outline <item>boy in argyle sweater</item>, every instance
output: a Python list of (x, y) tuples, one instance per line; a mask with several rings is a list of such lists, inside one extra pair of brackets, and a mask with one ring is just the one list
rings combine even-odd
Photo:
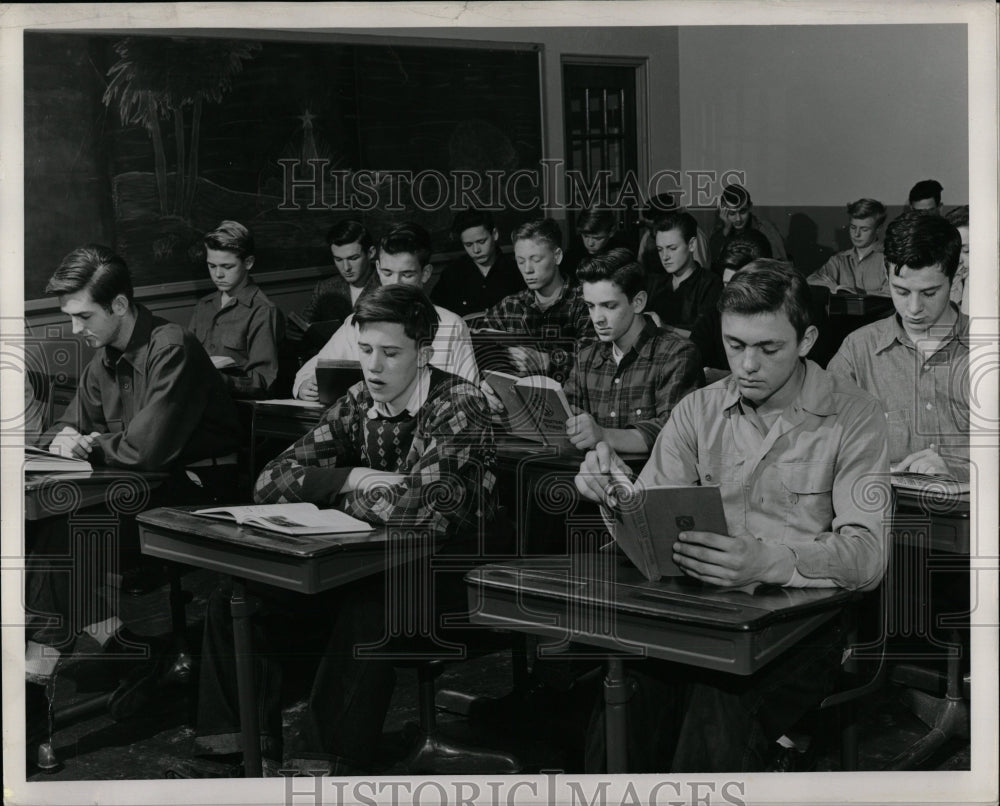
[[(428, 364), (438, 319), (434, 307), (420, 289), (394, 284), (375, 289), (358, 301), (355, 314), (364, 380), (329, 408), (314, 428), (265, 467), (257, 481), (254, 498), (260, 503), (307, 501), (324, 508), (333, 506), (405, 538), (413, 534), (444, 543), (438, 553), (476, 558), (495, 507), (495, 450), (486, 402), (478, 387)], [(437, 571), (425, 587), (433, 587), (433, 599), (394, 588), (383, 575), (362, 579), (318, 596), (284, 595), (266, 588), (258, 627), (280, 612), (275, 628), (288, 630), (287, 612), (326, 619), (330, 625), (300, 730), (292, 737), (286, 767), (338, 775), (371, 771), (394, 684), (393, 657), (356, 648), (382, 644), (387, 634), (387, 600), (405, 614), (454, 612), (465, 609), (460, 571), (445, 581)], [(241, 752), (228, 596), (219, 589), (210, 600), (206, 620), (195, 752), (223, 762), (212, 774), (231, 774)], [(280, 676), (274, 659), (262, 651), (255, 660), (263, 671), (258, 693), (261, 722), (261, 748), (266, 770), (282, 763)]]

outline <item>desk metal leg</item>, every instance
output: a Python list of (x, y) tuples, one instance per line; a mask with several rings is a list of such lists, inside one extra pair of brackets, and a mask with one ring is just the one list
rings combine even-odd
[(604, 686), (607, 768), (607, 774), (621, 774), (627, 772), (627, 715), (626, 708), (630, 694), (624, 671), (623, 658), (610, 656), (607, 660), (607, 668)]
[(231, 611), (233, 622), (235, 660), (237, 678), (238, 698), (243, 750), (245, 777), (257, 778), (262, 776), (262, 770), (258, 718), (256, 704), (256, 692), (254, 678), (250, 618), (253, 608), (246, 595), (246, 581), (240, 578), (232, 577)]
[(174, 647), (174, 657), (168, 669), (163, 676), (165, 681), (181, 684), (188, 684), (193, 676), (194, 662), (187, 643), (186, 630), (185, 593), (181, 584), (180, 567), (174, 563), (166, 563), (169, 582), (169, 597)]

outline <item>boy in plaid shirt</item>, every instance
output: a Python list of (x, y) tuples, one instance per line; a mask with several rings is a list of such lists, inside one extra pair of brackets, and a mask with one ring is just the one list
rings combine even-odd
[[(428, 364), (438, 319), (434, 307), (420, 289), (395, 284), (373, 290), (358, 301), (355, 313), (364, 379), (325, 412), (319, 424), (265, 467), (255, 487), (257, 503), (308, 501), (325, 508), (334, 505), (356, 517), (407, 534), (414, 531), (446, 544), (437, 552), (475, 557), (495, 508), (495, 450), (486, 402), (478, 387)], [(386, 586), (386, 576), (376, 575), (335, 589), (316, 598), (264, 589), (262, 620), (279, 611), (313, 619), (320, 613), (330, 622), (301, 728), (292, 739), (288, 767), (340, 775), (372, 770), (395, 680), (392, 655), (355, 651), (359, 645), (378, 646), (388, 634), (387, 608), (400, 606), (405, 614), (454, 612), (466, 609), (460, 570), (442, 584), (442, 572), (433, 573), (434, 602), (408, 591)], [(193, 764), (181, 774), (195, 777), (231, 774), (241, 751), (228, 597), (221, 589), (213, 594), (207, 611), (195, 752), (229, 764)], [(280, 679), (273, 659), (263, 652), (257, 657), (264, 674), (257, 691), (262, 714), (261, 749), (266, 771), (282, 763)], [(280, 630), (295, 622), (286, 617), (275, 623)]]
[[(561, 273), (560, 266), (563, 256), (561, 245), (562, 235), (558, 224), (552, 218), (524, 223), (513, 232), (512, 237), (516, 262), (528, 289), (504, 298), (486, 312), (481, 322), (481, 327), (525, 336), (537, 341), (572, 340), (578, 346), (594, 340), (594, 331), (578, 285), (574, 285)], [(562, 349), (544, 350), (537, 347), (524, 346), (511, 349), (512, 358), (522, 374), (545, 374), (564, 384), (572, 365), (574, 350)]]
[(576, 447), (587, 450), (603, 440), (620, 453), (648, 453), (674, 405), (689, 392), (705, 384), (698, 350), (692, 342), (657, 327), (651, 319), (643, 314), (647, 296), (644, 272), (627, 248), (615, 248), (605, 254), (589, 258), (579, 265), (577, 275), (582, 285), (582, 294), (599, 341), (581, 348), (565, 388), (568, 401), (580, 412), (567, 421), (567, 435)]

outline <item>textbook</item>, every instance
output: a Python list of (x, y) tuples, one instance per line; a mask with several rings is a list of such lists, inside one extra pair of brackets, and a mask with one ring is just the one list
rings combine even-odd
[(349, 388), (364, 378), (359, 361), (336, 359), (321, 359), (317, 360), (316, 374), (317, 386), (320, 404), (330, 405), (345, 394)]
[(672, 560), (673, 546), (681, 531), (703, 531), (726, 535), (728, 531), (719, 488), (710, 486), (681, 486), (636, 488), (633, 493), (619, 495), (617, 506), (611, 513), (615, 527), (613, 536), (617, 544), (647, 580), (656, 581), (662, 577), (679, 577), (685, 574)]
[(838, 286), (836, 291), (830, 294), (830, 315), (863, 316), (886, 312), (892, 307), (891, 299), (880, 295), (859, 293), (855, 290), (846, 288), (842, 286)]
[(29, 472), (88, 472), (93, 470), (92, 466), (88, 460), (62, 456), (33, 446), (24, 446), (25, 458), (24, 471)]
[(558, 382), (545, 376), (520, 377), (502, 372), (486, 370), (483, 374), (484, 379), (497, 394), (504, 406), (504, 421), (509, 433), (550, 446), (577, 451), (566, 435), (566, 421), (573, 415), (562, 387)]
[(193, 511), (195, 515), (233, 521), (242, 526), (251, 526), (288, 535), (331, 534), (371, 531), (373, 526), (335, 509), (320, 509), (310, 503), (291, 503), (289, 504), (255, 505), (211, 508)]
[(215, 368), (221, 370), (234, 368), (238, 367), (236, 361), (232, 358), (228, 356), (212, 355), (210, 358)]
[(891, 472), (891, 483), (893, 487), (931, 494), (950, 494), (955, 495), (966, 494), (970, 492), (970, 483), (957, 481), (947, 476), (938, 474), (928, 474), (906, 471)]

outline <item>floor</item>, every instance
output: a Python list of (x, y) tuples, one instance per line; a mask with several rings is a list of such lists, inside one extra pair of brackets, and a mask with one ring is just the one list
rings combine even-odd
[[(50, 773), (29, 766), (28, 781), (159, 779), (172, 764), (189, 756), (193, 733), (194, 687), (163, 687), (141, 714), (116, 723), (105, 712), (56, 727), (52, 742), (59, 767)], [(557, 770), (579, 772), (579, 750), (570, 739), (581, 736), (581, 728), (548, 716), (543, 719), (526, 718), (518, 725), (492, 729), (451, 714), (439, 714), (439, 724), (448, 735), (481, 745), (511, 748), (523, 760), (526, 771)], [(925, 728), (902, 704), (898, 690), (891, 686), (867, 701), (861, 711), (860, 769), (877, 771), (918, 737)], [(407, 772), (402, 763), (414, 739), (407, 724), (417, 721), (416, 672), (402, 668), (384, 731), (381, 772), (388, 774)], [(501, 652), (447, 667), (437, 688), (498, 697), (510, 691), (511, 673), (510, 652)], [(67, 664), (57, 680), (57, 702), (61, 705), (76, 702), (112, 688), (124, 662), (102, 663), (84, 660)], [(144, 596), (123, 599), (119, 610), (129, 627), (141, 635), (167, 637), (170, 629), (166, 587)], [(205, 604), (215, 580), (211, 573), (192, 571), (184, 575), (184, 586), (194, 597), (187, 607), (189, 637), (196, 648)], [(968, 770), (970, 763), (969, 742), (957, 742), (946, 745), (924, 768), (942, 770)], [(284, 715), (286, 735), (303, 711), (307, 679), (288, 679)], [(820, 771), (840, 768), (835, 747), (819, 746), (816, 766)]]

